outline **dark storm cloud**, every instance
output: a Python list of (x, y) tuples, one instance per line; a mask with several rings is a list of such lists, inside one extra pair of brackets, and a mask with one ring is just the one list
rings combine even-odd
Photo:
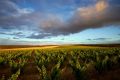
[[(32, 34), (26, 38), (39, 39), (47, 37), (62, 35), (67, 35), (80, 32), (80, 31), (91, 28), (98, 28), (106, 25), (117, 24), (119, 25), (120, 21), (120, 14), (119, 16), (120, 10), (120, 2), (117, 0), (76, 0), (52, 0), (54, 1), (48, 0), (7, 0), (0, 0), (0, 28), (7, 29), (25, 29), (23, 28), (27, 27), (27, 29), (32, 29), (32, 31), (35, 27), (40, 33), (36, 35), (34, 34)], [(71, 12), (68, 12), (69, 17), (67, 20), (56, 13), (54, 13), (60, 10), (61, 12), (61, 15), (63, 15), (62, 12), (66, 11), (67, 10)], [(24, 34), (13, 34), (13, 35), (20, 36)], [(31, 4), (32, 8), (28, 8)], [(49, 34), (43, 34), (45, 33), (51, 33)], [(24, 25), (26, 26), (22, 27), (20, 27)], [(41, 35), (41, 31), (43, 32)], [(28, 2), (29, 4), (29, 5), (27, 4)], [(20, 6), (21, 4), (22, 6), (22, 7)], [(53, 13), (51, 12), (52, 10), (53, 12)], [(25, 6), (28, 5), (27, 7)], [(8, 34), (11, 35), (12, 35), (12, 34)], [(49, 12), (50, 10), (50, 14)], [(66, 14), (65, 16), (67, 16)], [(68, 10), (69, 9), (71, 10)]]
[(94, 6), (82, 7), (81, 7), (77, 9), (73, 12), (73, 16), (67, 21), (66, 22), (62, 22), (62, 20), (58, 18), (52, 17), (54, 18), (48, 18), (45, 22), (44, 20), (41, 24), (42, 28), (45, 32), (49, 32), (55, 34), (55, 33), (58, 34), (62, 34), (66, 35), (67, 34), (76, 33), (86, 29), (93, 28), (97, 28), (107, 25), (115, 24), (119, 24), (120, 20), (120, 14), (119, 16), (120, 10), (120, 6), (112, 5), (111, 4), (106, 1), (108, 0), (99, 0)]
[[(63, 32), (65, 30), (71, 33), (75, 33), (85, 29), (92, 28), (96, 28), (101, 27), (105, 25), (114, 24), (120, 22), (120, 14), (119, 16), (120, 11), (120, 7), (116, 7), (112, 8), (110, 10), (110, 8), (102, 14), (99, 15), (99, 12), (98, 14), (94, 14), (94, 11), (93, 14), (89, 16), (88, 14), (88, 16), (86, 15), (83, 17), (88, 17), (88, 19), (82, 18), (81, 14), (79, 17), (79, 13), (80, 12), (76, 13), (75, 17), (72, 18), (70, 22), (71, 22), (69, 25), (70, 27), (66, 29), (63, 29)], [(82, 13), (81, 11), (80, 14)]]

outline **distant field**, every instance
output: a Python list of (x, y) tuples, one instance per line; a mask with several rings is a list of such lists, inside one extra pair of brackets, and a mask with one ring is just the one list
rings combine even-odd
[(37, 49), (41, 49), (52, 48), (59, 47), (57, 46), (37, 46), (39, 47), (35, 46), (30, 46), (28, 47), (14, 47), (10, 48), (6, 47), (8, 48), (5, 47), (1, 49), (0, 50), (0, 51), (9, 50), (26, 50)]
[(28, 49), (26, 48), (30, 49), (34, 49), (37, 48), (35, 49), (42, 48), (52, 48), (56, 47), (67, 48), (65, 47), (70, 48), (70, 47), (72, 48), (76, 47), (74, 48), (96, 48), (109, 47), (120, 47), (120, 44), (106, 44), (108, 45), (104, 44), (95, 45), (91, 44), (93, 45), (41, 45), (43, 46), (36, 45), (32, 46), (34, 45), (0, 45), (0, 50), (5, 49)]
[(40, 46), (34, 45), (36, 46), (28, 45), (0, 45), (0, 49), (13, 49), (17, 48), (15, 49), (20, 48), (35, 48), (42, 47), (40, 48), (44, 47), (48, 47), (57, 46), (55, 45), (46, 45)]
[(28, 46), (30, 47), (22, 46), (12, 46), (12, 48), (8, 47), (8, 46), (1, 49), (0, 52), (0, 80), (120, 80), (120, 76), (119, 78), (120, 72), (120, 47), (116, 46), (95, 46), (75, 45), (65, 45), (57, 46), (53, 45), (55, 46)]

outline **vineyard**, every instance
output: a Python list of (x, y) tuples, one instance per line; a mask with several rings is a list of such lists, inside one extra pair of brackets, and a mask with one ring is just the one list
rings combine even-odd
[[(106, 80), (120, 80), (120, 76), (119, 78), (120, 72), (120, 48), (83, 48), (73, 47), (65, 48), (59, 47), (61, 48), (42, 49), (18, 50), (12, 50), (0, 51), (0, 80)], [(117, 69), (117, 73), (116, 71)]]

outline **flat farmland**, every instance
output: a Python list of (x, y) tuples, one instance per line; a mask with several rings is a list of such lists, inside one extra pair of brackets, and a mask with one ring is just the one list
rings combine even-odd
[(119, 78), (120, 72), (120, 47), (116, 46), (117, 47), (105, 46), (92, 46), (66, 45), (63, 45), (59, 46), (42, 46), (18, 47), (20, 46), (16, 47), (8, 48), (9, 47), (0, 49), (0, 79), (3, 80), (120, 80), (120, 76)]

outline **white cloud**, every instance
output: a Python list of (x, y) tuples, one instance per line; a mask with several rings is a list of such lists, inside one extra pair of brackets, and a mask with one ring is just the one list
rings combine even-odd
[(27, 14), (29, 14), (35, 11), (31, 8), (24, 8), (22, 9), (18, 9), (18, 13), (22, 15)]

